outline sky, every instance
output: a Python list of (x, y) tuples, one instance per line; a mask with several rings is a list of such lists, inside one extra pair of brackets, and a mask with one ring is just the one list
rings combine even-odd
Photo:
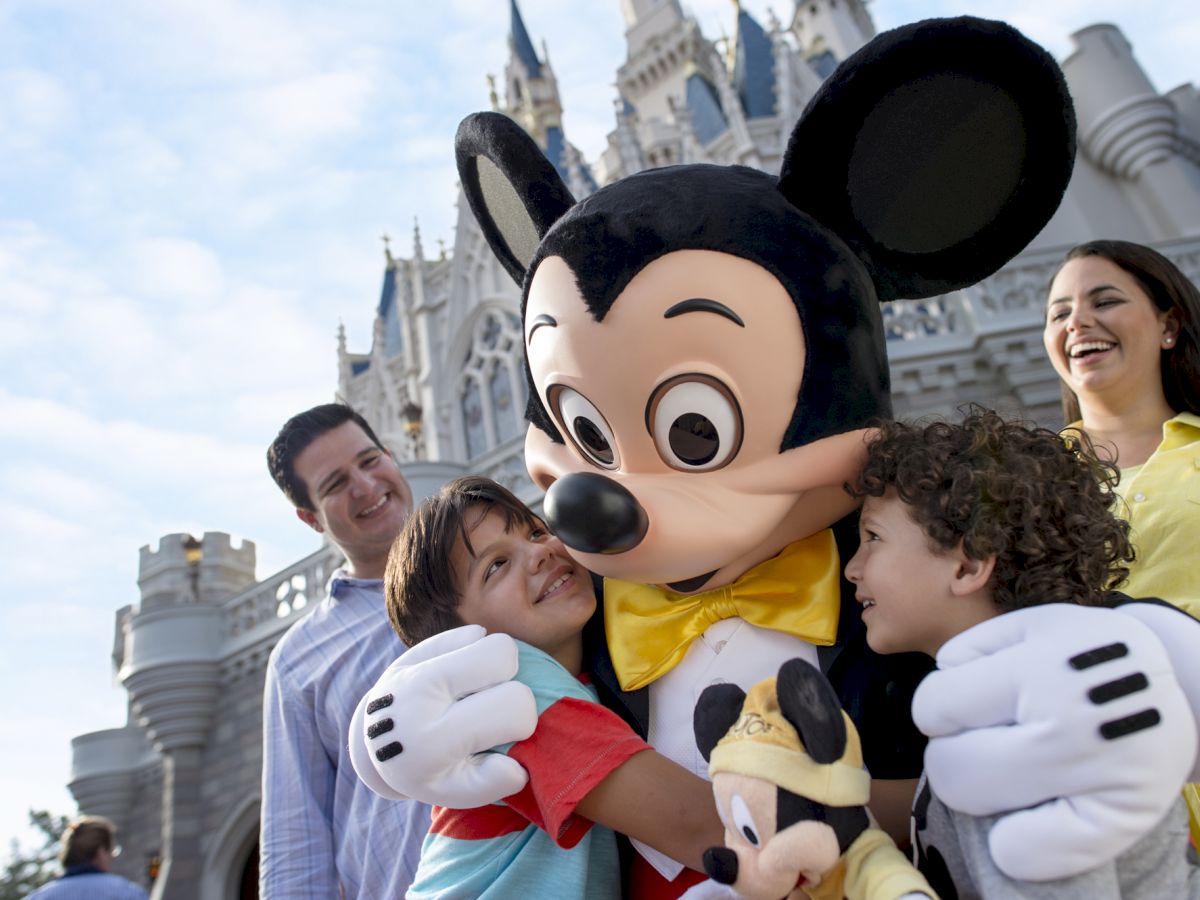
[[(510, 4), (501, 0), (400, 3), (381, 0), (0, 0), (0, 553), (10, 586), (0, 606), (0, 798), (0, 854), (11, 837), (31, 844), (25, 809), (75, 812), (68, 791), (71, 736), (125, 724), (125, 697), (110, 666), (115, 610), (137, 600), (138, 548), (172, 532), (224, 531), (256, 543), (261, 578), (319, 547), (266, 476), (264, 449), (288, 415), (334, 397), (338, 322), (352, 351), (367, 351), (383, 272), (382, 234), (391, 234), (393, 251), (408, 256), (418, 220), (427, 257), (452, 243), (456, 190), (451, 137), (464, 114), (488, 107), (487, 73), (503, 81)], [(1200, 80), (1192, 54), (1200, 42), (1200, 6), (1189, 0), (1132, 5), (1115, 0), (875, 0), (869, 6), (879, 31), (929, 16), (971, 14), (1005, 18), (1063, 59), (1072, 50), (1071, 32), (1102, 20), (1120, 26), (1159, 91)], [(597, 158), (611, 129), (615, 71), (626, 55), (618, 0), (520, 0), (534, 45), (546, 43), (563, 99), (565, 132), (590, 161)], [(710, 38), (733, 32), (734, 9), (729, 0), (684, 0)], [(789, 18), (793, 0), (745, 0), (743, 5), (765, 25), (768, 7)]]

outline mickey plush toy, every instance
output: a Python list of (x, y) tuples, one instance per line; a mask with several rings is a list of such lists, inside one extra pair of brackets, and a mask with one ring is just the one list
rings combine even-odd
[[(862, 735), (866, 765), (876, 779), (915, 779), (921, 768), (920, 743), (907, 735), (911, 691), (922, 672), (868, 652), (855, 608), (839, 596), (840, 560), (832, 527), (854, 511), (842, 485), (855, 474), (870, 420), (890, 415), (888, 369), (880, 303), (953, 291), (990, 274), (1023, 248), (1051, 217), (1069, 180), (1074, 154), (1074, 116), (1061, 71), (1045, 52), (1002, 23), (965, 18), (922, 22), (880, 35), (840, 65), (795, 125), (778, 178), (749, 168), (688, 165), (640, 172), (577, 202), (531, 139), (513, 121), (494, 113), (473, 114), (458, 129), (457, 160), (465, 194), (493, 251), (523, 290), (523, 317), (529, 387), (527, 465), (546, 497), (545, 518), (583, 564), (606, 579), (589, 669), (603, 697), (661, 752), (700, 774), (706, 767), (692, 740), (692, 710), (704, 686), (722, 680), (747, 689), (796, 656), (825, 670)], [(1077, 671), (1065, 661), (1095, 648), (1119, 643), (1128, 657), (1168, 650), (1196, 711), (1200, 696), (1200, 625), (1162, 608), (1136, 603), (1080, 625), (1067, 607), (1051, 623), (1025, 629), (1021, 612), (998, 618), (996, 630), (938, 660), (944, 670), (926, 678), (914, 715), (932, 740), (925, 761), (934, 789), (951, 805), (979, 815), (1044, 804), (1008, 817), (992, 830), (992, 854), (1015, 878), (1068, 874), (1095, 863), (1097, 828), (1127, 847), (1168, 809), (1178, 788), (1157, 775), (1158, 761), (1176, 754), (1137, 713), (1169, 706), (1159, 683), (1103, 707), (1087, 701), (1088, 689), (1106, 680), (1103, 666)], [(360, 776), (381, 793), (470, 807), (517, 791), (526, 778), (517, 763), (493, 754), (481, 763), (470, 753), (525, 736), (511, 726), (516, 652), (505, 639), (450, 632), (402, 656), (367, 696), (395, 695), (402, 754), (379, 760), (365, 728), (391, 711), (355, 714), (351, 739)], [(668, 880), (680, 866), (646, 855)], [(459, 696), (496, 685), (463, 709)], [(1086, 802), (1045, 802), (1067, 793)], [(1077, 770), (1080, 757), (1103, 762)]]
[(841, 900), (845, 897), (937, 897), (927, 882), (907, 861), (886, 833), (873, 826), (866, 805), (871, 781), (862, 766), (862, 753), (858, 734), (826, 680), (814, 667), (798, 659), (785, 662), (776, 677), (757, 683), (748, 694), (733, 684), (711, 685), (703, 691), (694, 713), (695, 740), (709, 767), (718, 809), (726, 828), (726, 845), (705, 852), (704, 863), (708, 875), (747, 900)]

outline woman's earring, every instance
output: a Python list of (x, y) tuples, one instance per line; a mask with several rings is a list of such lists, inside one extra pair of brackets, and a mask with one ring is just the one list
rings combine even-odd
[(1174, 341), (1174, 338), (1168, 336), (1164, 340), (1164, 345), (1167, 347), (1171, 347)]

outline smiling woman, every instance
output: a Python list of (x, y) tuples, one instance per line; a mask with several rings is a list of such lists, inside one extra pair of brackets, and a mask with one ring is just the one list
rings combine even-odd
[(1148, 247), (1120, 241), (1094, 241), (1071, 249), (1050, 286), (1044, 335), (1045, 348), (1063, 383), (1063, 414), (1070, 427), (1086, 434), (1098, 452), (1113, 459), (1121, 471), (1119, 512), (1130, 521), (1137, 556), (1123, 590), (1133, 596), (1159, 596), (1195, 615), (1200, 614), (1200, 592), (1195, 581), (1194, 537), (1200, 514), (1200, 292), (1169, 260)]

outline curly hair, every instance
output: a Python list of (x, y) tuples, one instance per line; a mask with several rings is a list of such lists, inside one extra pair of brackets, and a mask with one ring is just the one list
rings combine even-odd
[(1119, 477), (1115, 466), (1097, 459), (1083, 434), (1064, 435), (1019, 421), (1007, 421), (994, 412), (972, 405), (961, 424), (938, 422), (927, 424), (885, 423), (868, 445), (868, 460), (856, 483), (845, 487), (854, 497), (880, 497), (893, 488), (914, 521), (924, 529), (934, 549), (951, 550), (961, 542), (965, 555), (978, 561), (994, 554), (996, 562), (990, 585), (995, 603), (1004, 611), (1054, 602), (1101, 605), (1104, 592), (1126, 579), (1133, 556), (1128, 523), (1114, 516), (1111, 509), (1118, 500), (1113, 490)]

